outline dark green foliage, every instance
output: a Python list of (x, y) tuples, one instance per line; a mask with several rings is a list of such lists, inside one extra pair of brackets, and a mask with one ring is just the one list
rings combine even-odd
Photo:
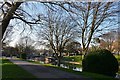
[(111, 52), (105, 49), (101, 49), (103, 50), (98, 50), (89, 52), (88, 55), (86, 55), (82, 62), (83, 71), (97, 73), (109, 76), (115, 77), (116, 73), (116, 71), (117, 73), (119, 68), (117, 59), (112, 55), (114, 54), (111, 54)]
[(21, 54), (21, 59), (26, 59), (27, 55), (24, 53)]

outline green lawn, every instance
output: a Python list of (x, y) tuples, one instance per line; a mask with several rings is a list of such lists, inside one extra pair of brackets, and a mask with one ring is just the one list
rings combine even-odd
[(24, 78), (30, 78), (30, 80), (33, 79), (35, 79), (35, 76), (34, 76), (25, 70), (18, 66), (14, 64), (7, 59), (2, 59), (1, 58), (2, 62), (0, 66), (2, 66), (2, 80), (24, 80)]
[(118, 56), (119, 55), (114, 55), (119, 61), (120, 59), (120, 55)]
[(66, 56), (61, 59), (64, 61), (70, 61), (81, 62), (82, 60), (81, 56)]

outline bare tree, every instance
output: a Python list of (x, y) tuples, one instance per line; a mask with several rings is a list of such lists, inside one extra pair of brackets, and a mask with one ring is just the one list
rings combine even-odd
[[(99, 32), (100, 34), (103, 31), (110, 29), (111, 26), (115, 26), (116, 23), (115, 22), (117, 19), (117, 13), (119, 12), (118, 7), (116, 2), (103, 2), (105, 3), (101, 2), (50, 2), (50, 4), (44, 3), (46, 5), (50, 8), (52, 8), (53, 10), (57, 9), (56, 10), (59, 8), (62, 8), (64, 10), (68, 12), (68, 13), (78, 25), (79, 26), (78, 29), (79, 34), (80, 32), (80, 37), (82, 42), (81, 42), (83, 50), (85, 54), (86, 55), (90, 44), (92, 39), (93, 39), (94, 35)], [(58, 7), (54, 9), (55, 5), (56, 6), (58, 6)]]
[(78, 54), (82, 54), (80, 53), (81, 45), (79, 42), (75, 41), (71, 41), (66, 45), (65, 50), (66, 48), (65, 52), (69, 54), (67, 55), (70, 55), (70, 53), (74, 53), (74, 55)]
[(113, 46), (115, 50), (115, 53), (117, 53), (119, 57), (120, 53), (120, 28), (118, 28), (116, 34), (116, 39), (113, 43)]
[[(72, 18), (75, 22), (77, 22), (79, 27), (80, 37), (82, 41), (82, 47), (85, 54), (86, 55), (90, 44), (92, 39), (96, 32), (102, 31), (105, 28), (104, 25), (109, 22), (108, 21), (112, 24), (111, 22), (115, 20), (114, 17), (115, 19), (116, 14), (118, 11), (115, 5), (117, 4), (114, 2), (104, 2), (106, 3), (98, 2), (40, 2), (44, 4), (48, 7), (48, 8), (54, 11), (55, 10), (59, 10), (59, 8), (60, 8), (68, 12), (68, 13)], [(36, 24), (36, 20), (37, 21), (39, 22), (40, 18), (38, 19), (34, 19), (34, 22), (28, 22), (27, 20), (23, 19), (24, 18), (20, 16), (16, 13), (15, 12), (18, 8), (16, 7), (13, 12), (16, 14), (14, 14), (15, 16), (13, 17), (13, 13), (12, 15), (8, 21), (9, 22), (11, 18), (14, 18), (22, 20), (24, 22), (28, 24)], [(22, 2), (19, 3), (19, 4), (20, 5)], [(2, 30), (4, 30), (7, 28), (3, 27), (6, 28)], [(3, 21), (5, 21), (4, 18)], [(11, 9), (13, 9), (12, 7)]]
[(100, 41), (100, 46), (101, 48), (105, 48), (111, 51), (111, 52), (114, 51), (115, 47), (114, 49), (113, 44), (117, 37), (116, 38), (117, 34), (116, 36), (117, 32), (116, 31), (113, 31), (109, 32), (100, 36), (102, 39)]
[[(4, 33), (8, 26), (11, 19), (12, 19), (15, 12), (21, 4), (23, 2), (16, 2), (12, 3), (7, 2), (3, 3), (3, 5), (1, 7), (3, 13), (2, 26), (2, 37)], [(4, 7), (4, 6), (7, 5), (7, 8), (5, 12)]]
[(112, 23), (113, 19), (114, 21), (118, 18), (116, 17), (117, 15), (117, 11), (118, 13), (117, 6), (114, 5), (117, 3), (109, 2), (104, 3), (100, 2), (84, 2), (86, 3), (82, 2), (72, 2), (74, 3), (70, 3), (69, 6), (70, 6), (69, 9), (70, 10), (72, 11), (69, 11), (73, 13), (73, 11), (75, 15), (76, 13), (76, 16), (73, 16), (73, 14), (70, 14), (73, 19), (74, 20), (78, 23), (79, 27), (80, 37), (81, 35), (82, 41), (82, 47), (85, 54), (86, 55), (90, 44), (93, 37), (97, 32), (103, 31), (103, 29), (110, 28), (110, 24), (108, 27), (108, 25), (106, 26), (107, 23), (112, 24), (114, 23)]
[[(2, 31), (2, 38), (11, 20), (15, 19), (20, 20), (25, 23), (31, 27), (31, 25), (35, 24), (39, 24), (38, 21), (41, 21), (36, 18), (32, 16), (34, 15), (30, 15), (30, 12), (29, 14), (26, 10), (22, 9), (26, 6), (28, 7), (25, 8), (31, 8), (28, 6), (37, 7), (35, 5), (36, 3), (41, 3), (43, 2), (39, 2), (33, 1), (36, 2), (34, 5), (34, 2), (32, 5), (28, 3), (30, 2), (23, 2), (20, 0), (12, 0), (14, 1), (5, 0), (4, 2), (0, 2), (0, 9), (2, 12), (1, 16), (0, 14), (0, 20), (1, 18), (0, 22), (2, 23), (1, 26), (2, 24), (2, 28), (0, 28)], [(29, 21), (28, 18), (27, 17), (29, 17)], [(44, 2), (47, 3), (49, 2)]]
[[(1, 26), (2, 24), (2, 38), (11, 20), (15, 20), (13, 19), (19, 20), (23, 22), (31, 27), (31, 25), (35, 24), (39, 24), (37, 23), (38, 19), (34, 18), (33, 15), (32, 15), (26, 11), (25, 12), (24, 8), (26, 5), (28, 9), (29, 7), (29, 3), (27, 2), (23, 2), (18, 0), (16, 1), (11, 1), (7, 0), (4, 2), (0, 4), (2, 4), (0, 8), (2, 11), (2, 15), (0, 15), (0, 16), (2, 19), (1, 24), (2, 22)], [(35, 4), (34, 6), (30, 4), (31, 6), (35, 7)], [(28, 19), (29, 16), (29, 21)]]
[(44, 20), (42, 25), (43, 25), (42, 29), (40, 30), (39, 37), (41, 34), (42, 40), (43, 40), (47, 42), (50, 46), (53, 51), (54, 51), (55, 55), (55, 57), (56, 57), (58, 61), (57, 60), (57, 65), (60, 66), (60, 62), (62, 57), (62, 53), (65, 47), (68, 42), (76, 37), (76, 34), (75, 29), (76, 25), (69, 16), (65, 16), (65, 15), (62, 11), (62, 10), (57, 12), (51, 11), (49, 8), (47, 14), (47, 15), (45, 19), (46, 20)]
[(21, 54), (26, 54), (27, 56), (26, 57), (31, 54), (33, 54), (33, 52), (35, 52), (34, 42), (30, 37), (26, 36), (21, 38), (20, 38), (18, 42), (18, 44), (16, 44), (15, 48), (18, 49), (18, 53), (21, 57)]

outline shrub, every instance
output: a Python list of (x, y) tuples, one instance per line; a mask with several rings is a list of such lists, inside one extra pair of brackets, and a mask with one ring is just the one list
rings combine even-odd
[(117, 60), (111, 52), (105, 49), (101, 49), (103, 50), (98, 50), (89, 52), (88, 55), (86, 55), (82, 62), (83, 71), (87, 72), (91, 72), (105, 75), (115, 77), (116, 73), (116, 71), (117, 73), (119, 68), (118, 61)]
[(21, 54), (21, 59), (26, 59), (26, 56), (28, 56), (24, 53)]

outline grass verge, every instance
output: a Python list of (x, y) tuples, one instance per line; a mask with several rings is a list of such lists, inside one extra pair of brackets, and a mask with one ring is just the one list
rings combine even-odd
[(30, 80), (33, 79), (37, 78), (22, 68), (14, 64), (7, 59), (1, 59), (0, 60), (2, 60), (2, 64), (0, 66), (2, 66), (2, 80), (24, 80), (25, 77), (26, 79), (29, 78)]

